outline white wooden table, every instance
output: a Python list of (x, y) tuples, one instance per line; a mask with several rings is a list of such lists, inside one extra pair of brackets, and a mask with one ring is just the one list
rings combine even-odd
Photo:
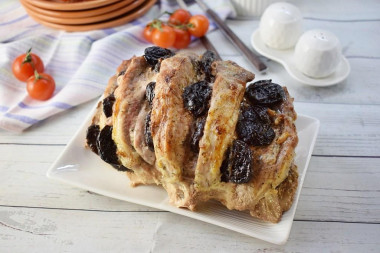
[[(289, 240), (286, 245), (277, 246), (212, 225), (170, 213), (105, 197), (47, 179), (45, 173), (64, 148), (95, 102), (90, 102), (53, 117), (33, 127), (21, 135), (0, 130), (0, 252), (380, 252), (380, 45), (380, 2), (375, 0), (369, 1), (351, 1), (296, 1), (305, 16), (306, 29), (319, 28), (331, 30), (340, 38), (344, 54), (349, 60), (352, 72), (344, 83), (328, 88), (315, 88), (302, 85), (291, 79), (280, 64), (264, 59), (270, 69), (266, 75), (257, 74), (257, 79), (270, 78), (287, 87), (295, 98), (297, 112), (318, 118), (321, 122), (321, 128), (306, 177)], [(254, 70), (218, 31), (210, 33), (211, 40), (216, 42), (220, 53), (224, 59), (231, 59), (248, 68)], [(248, 44), (252, 31), (258, 27), (258, 20), (228, 20), (230, 27)]]

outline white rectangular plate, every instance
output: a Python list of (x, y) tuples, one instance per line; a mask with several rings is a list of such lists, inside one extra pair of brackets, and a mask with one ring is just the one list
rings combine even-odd
[(196, 219), (216, 225), (276, 244), (284, 244), (287, 240), (289, 236), (302, 186), (315, 142), (319, 127), (319, 120), (299, 114), (296, 123), (299, 141), (296, 151), (295, 163), (298, 167), (299, 175), (299, 184), (293, 205), (289, 211), (285, 212), (281, 220), (278, 224), (273, 224), (261, 221), (250, 216), (248, 212), (230, 211), (220, 204), (213, 202), (202, 206), (195, 212), (184, 209), (174, 207), (169, 204), (168, 197), (164, 189), (156, 186), (140, 186), (133, 188), (129, 186), (129, 179), (121, 172), (117, 171), (103, 161), (96, 155), (84, 147), (86, 131), (95, 109), (95, 107), (87, 119), (73, 137), (59, 157), (47, 172), (48, 177), (106, 196), (155, 208), (168, 211)]

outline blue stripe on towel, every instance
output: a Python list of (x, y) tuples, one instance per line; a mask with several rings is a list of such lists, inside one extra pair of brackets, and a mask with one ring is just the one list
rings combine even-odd
[(55, 102), (44, 105), (35, 106), (31, 106), (26, 104), (22, 102), (21, 102), (17, 105), (21, 108), (26, 109), (36, 109), (50, 107), (55, 107), (61, 109), (68, 109), (74, 107), (71, 105), (66, 103), (60, 102)]
[(3, 112), (7, 111), (9, 108), (4, 106), (0, 106), (0, 111)]
[(0, 26), (3, 26), (18, 22), (19, 21), (25, 19), (29, 17), (29, 15), (25, 14), (27, 15), (24, 15), (13, 20), (7, 22), (1, 23), (0, 22)]
[(7, 113), (3, 115), (5, 116), (5, 117), (17, 120), (27, 124), (31, 124), (30, 125), (40, 122), (42, 120), (36, 120), (38, 119), (31, 118), (27, 116), (11, 114), (9, 113)]

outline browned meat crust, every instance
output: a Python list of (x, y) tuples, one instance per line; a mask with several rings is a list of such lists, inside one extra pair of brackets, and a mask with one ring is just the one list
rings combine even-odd
[(289, 210), (293, 202), (293, 200), (298, 183), (298, 174), (296, 166), (292, 165), (288, 175), (284, 181), (277, 187), (267, 191), (257, 204), (254, 209), (249, 212), (253, 216), (263, 220), (268, 221), (275, 223), (279, 222), (281, 218), (283, 212)]
[(139, 57), (133, 57), (124, 75), (119, 78), (119, 83), (118, 87), (115, 91), (115, 99), (116, 99), (113, 110), (113, 139), (117, 147), (117, 154), (122, 165), (130, 169), (134, 172), (130, 177), (133, 185), (142, 184), (148, 184), (155, 183), (159, 184), (159, 180), (160, 174), (155, 168), (141, 157), (134, 146), (134, 140), (133, 140), (137, 119), (140, 112), (143, 108), (146, 85), (155, 78), (155, 73), (150, 69), (143, 56)]
[[(283, 212), (287, 210), (287, 205), (283, 205), (284, 209), (278, 204), (273, 204), (276, 199), (278, 203), (277, 188), (288, 176), (294, 160), (294, 150), (298, 141), (296, 130), (294, 123), (296, 116), (291, 99), (285, 87), (287, 98), (283, 103), (278, 112), (272, 111), (274, 126), (276, 137), (269, 146), (251, 147), (253, 154), (253, 166), (254, 170), (253, 177), (250, 182), (244, 184), (226, 183), (218, 180), (221, 176), (219, 169), (214, 169), (206, 163), (198, 161), (198, 167), (207, 164), (203, 169), (208, 177), (213, 174), (213, 179), (210, 183), (203, 187), (196, 185), (197, 192), (201, 200), (215, 199), (221, 202), (229, 209), (244, 210), (250, 210), (252, 215), (261, 219), (273, 222), (278, 222)], [(263, 214), (264, 209), (261, 205), (271, 203), (277, 208), (273, 213), (259, 216), (256, 214)], [(294, 194), (297, 184), (286, 184), (293, 187), (287, 190)], [(219, 140), (227, 136), (222, 134), (210, 140)], [(230, 136), (230, 142), (236, 136)], [(204, 137), (202, 143), (207, 141)], [(218, 122), (214, 118), (213, 122)], [(196, 173), (196, 183), (198, 175)], [(204, 130), (206, 135), (207, 129)], [(211, 158), (213, 162), (215, 158)]]
[[(284, 86), (285, 99), (277, 108), (268, 109), (276, 139), (266, 146), (251, 146), (253, 175), (247, 183), (222, 182), (220, 168), (227, 149), (237, 137), (235, 130), (247, 82), (254, 78), (253, 74), (230, 61), (215, 61), (212, 65), (212, 73), (215, 79), (212, 85), (212, 92), (202, 137), (199, 142), (199, 153), (191, 151), (189, 139), (194, 130), (195, 116), (185, 108), (183, 97), (184, 88), (205, 79), (204, 73), (200, 72), (199, 57), (191, 53), (179, 53), (174, 56), (160, 61), (159, 71), (149, 65), (143, 57), (134, 57), (118, 66), (116, 75), (111, 78), (105, 92), (104, 97), (114, 94), (115, 98), (112, 117), (107, 118), (102, 111), (102, 102), (100, 102), (92, 123), (102, 128), (106, 125), (113, 126), (112, 138), (117, 146), (117, 156), (121, 164), (129, 169), (127, 173), (132, 185), (145, 184), (153, 184), (162, 185), (168, 193), (171, 203), (179, 207), (185, 207), (193, 210), (200, 203), (213, 199), (221, 202), (229, 209), (248, 210), (252, 216), (266, 221), (277, 222), (281, 219), (282, 213), (291, 207), (298, 182), (298, 175), (294, 159), (294, 151), (298, 141), (295, 125), (296, 115), (293, 105), (293, 100)], [(145, 118), (151, 110), (151, 130), (154, 147), (154, 151), (148, 148), (144, 138)], [(155, 82), (153, 103), (149, 105), (145, 98), (145, 90), (149, 82)]]
[(162, 174), (161, 182), (169, 194), (170, 200), (174, 205), (194, 209), (193, 193), (191, 182), (183, 180), (183, 169), (188, 161), (189, 146), (185, 144), (188, 137), (193, 120), (192, 115), (183, 106), (183, 101), (182, 94), (185, 87), (197, 81), (197, 71), (193, 63), (198, 57), (193, 54), (177, 54), (177, 55), (163, 61), (161, 64), (160, 72), (156, 79), (155, 96), (153, 103), (152, 113), (151, 117), (152, 133), (156, 158), (156, 166)]
[(220, 167), (224, 157), (224, 153), (235, 138), (235, 128), (238, 118), (240, 105), (244, 95), (246, 83), (254, 78), (253, 74), (243, 69), (233, 62), (227, 61), (223, 62), (214, 62), (213, 68), (216, 78), (214, 83), (210, 106), (204, 130), (204, 134), (200, 142), (200, 150), (196, 169), (195, 186), (198, 192), (209, 192), (214, 186), (220, 182)]

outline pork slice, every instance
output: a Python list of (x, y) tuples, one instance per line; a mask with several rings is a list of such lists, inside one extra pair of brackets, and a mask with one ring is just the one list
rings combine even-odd
[(133, 133), (133, 145), (136, 151), (148, 164), (153, 165), (154, 165), (155, 161), (155, 155), (154, 151), (150, 150), (145, 141), (145, 124), (146, 118), (150, 111), (149, 105), (146, 101), (137, 117), (135, 127)]
[(289, 210), (293, 202), (294, 196), (297, 188), (298, 182), (298, 174), (296, 166), (292, 165), (291, 169), (289, 170), (289, 174), (286, 178), (276, 189), (272, 189), (267, 191), (264, 196), (257, 204), (253, 210), (249, 210), (251, 215), (260, 219), (274, 223), (276, 223), (280, 221), (283, 212)]
[[(253, 155), (252, 162), (253, 175), (250, 181), (246, 183), (238, 184), (220, 181), (220, 168), (213, 171), (201, 166), (205, 175), (200, 178), (205, 180), (206, 187), (198, 183), (197, 179), (200, 174), (196, 174), (195, 186), (196, 194), (199, 200), (204, 201), (210, 199), (216, 199), (225, 205), (229, 209), (242, 210), (249, 210), (251, 215), (270, 222), (279, 222), (283, 212), (290, 208), (297, 185), (297, 174), (295, 166), (293, 164), (295, 155), (294, 150), (298, 140), (294, 123), (296, 116), (292, 104), (293, 100), (289, 95), (286, 89), (284, 89), (286, 96), (278, 112), (271, 112), (273, 124), (272, 126), (276, 134), (275, 138), (270, 145), (250, 147)], [(213, 177), (217, 178), (214, 181), (206, 180)], [(201, 165), (199, 156), (197, 166)], [(235, 129), (232, 129), (232, 135), (235, 135)], [(237, 137), (232, 136), (232, 140)]]
[[(118, 85), (118, 78), (120, 75), (120, 73), (125, 71), (128, 67), (131, 61), (132, 60), (124, 60), (126, 61), (122, 61), (122, 62), (118, 67), (115, 75), (114, 75), (109, 79), (103, 95), (102, 97), (105, 98), (112, 94), (114, 92)], [(113, 123), (108, 121), (103, 112), (103, 101), (100, 101), (97, 106), (96, 111), (92, 119), (92, 124), (97, 125), (99, 125), (101, 129), (102, 128), (107, 124), (107, 125), (111, 125)]]
[(279, 197), (280, 205), (282, 209), (284, 212), (290, 209), (291, 206), (298, 186), (298, 175), (297, 166), (293, 164), (290, 170), (289, 171), (287, 178), (277, 187)]
[(113, 138), (117, 147), (117, 154), (122, 164), (134, 172), (133, 181), (130, 176), (133, 185), (140, 184), (159, 183), (158, 179), (158, 174), (154, 167), (145, 161), (135, 149), (133, 140), (130, 136), (134, 136), (133, 132), (135, 128), (138, 116), (144, 104), (144, 97), (146, 85), (153, 80), (154, 80), (155, 74), (145, 60), (143, 56), (139, 57), (133, 57), (123, 76), (118, 79), (119, 85), (115, 92), (115, 100), (113, 116)]
[(170, 202), (177, 206), (187, 207), (191, 209), (194, 207), (192, 195), (192, 181), (184, 180), (184, 175), (183, 171), (189, 161), (190, 146), (187, 140), (194, 119), (190, 112), (184, 108), (182, 94), (185, 87), (198, 81), (196, 67), (194, 63), (198, 57), (194, 54), (178, 54), (162, 61), (159, 75), (157, 76), (151, 118), (152, 134), (156, 159), (156, 165), (162, 175), (162, 183), (169, 195)]
[(164, 176), (169, 180), (175, 181), (182, 178), (182, 169), (186, 160), (188, 147), (186, 140), (191, 128), (193, 118), (190, 112), (184, 108), (182, 95), (184, 87), (196, 82), (196, 70), (191, 58), (197, 58), (197, 56), (192, 54), (178, 54), (162, 61), (159, 75), (157, 77), (151, 117), (152, 133), (157, 163)]
[(243, 99), (246, 83), (254, 78), (254, 74), (240, 67), (236, 63), (229, 61), (218, 61), (213, 63), (213, 71), (216, 75), (211, 98), (210, 107), (208, 112), (204, 129), (204, 133), (199, 145), (200, 149), (195, 174), (195, 186), (197, 191), (208, 191), (211, 186), (220, 182), (220, 167), (224, 157), (225, 152), (232, 142), (234, 138), (236, 125), (239, 113), (240, 104)]

